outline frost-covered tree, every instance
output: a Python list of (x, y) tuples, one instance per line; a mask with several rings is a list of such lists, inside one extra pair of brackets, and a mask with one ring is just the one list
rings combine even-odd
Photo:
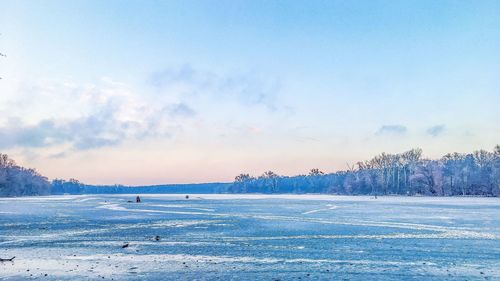
[(310, 170), (309, 175), (310, 176), (319, 176), (324, 175), (324, 172), (316, 168), (314, 168)]
[[(279, 187), (279, 192), (305, 193), (362, 194), (380, 195), (385, 194), (412, 195), (454, 196), (458, 195), (465, 196), (469, 195), (486, 196), (500, 196), (500, 146), (496, 146), (492, 152), (479, 150), (469, 154), (451, 153), (447, 154), (438, 160), (422, 159), (422, 149), (413, 149), (397, 154), (382, 153), (369, 160), (359, 162), (354, 166), (349, 166), (349, 170), (328, 174), (322, 173), (317, 169), (312, 169), (309, 174), (289, 177), (279, 176), (272, 172), (266, 172), (260, 177), (247, 182), (245, 174), (241, 174), (232, 186), (237, 186), (245, 182), (245, 191), (250, 192), (257, 192), (268, 193), (277, 192)], [(235, 192), (243, 192), (241, 188), (236, 188)]]
[(85, 185), (75, 179), (71, 179), (67, 181), (62, 179), (54, 179), (52, 182), (52, 192), (55, 194), (80, 194), (84, 192), (84, 187)]
[(278, 190), (278, 180), (279, 176), (275, 173), (271, 171), (267, 171), (259, 178), (263, 179), (267, 186), (268, 185), (270, 188), (270, 192), (277, 192)]
[(51, 191), (51, 186), (46, 177), (41, 176), (35, 169), (27, 169), (17, 165), (16, 163), (5, 154), (0, 154), (0, 196), (17, 196), (40, 195), (48, 195)]
[(497, 145), (494, 150), (493, 155), (494, 153), (493, 169), (492, 173), (493, 175), (493, 187), (492, 194), (495, 196), (500, 196), (500, 145)]
[(248, 174), (241, 174), (237, 176), (236, 175), (234, 183), (235, 181), (235, 183), (233, 186), (233, 191), (235, 191), (245, 193), (249, 191), (247, 188), (248, 184), (255, 179)]

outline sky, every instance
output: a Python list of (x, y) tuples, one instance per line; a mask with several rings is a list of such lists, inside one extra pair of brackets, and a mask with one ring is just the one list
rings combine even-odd
[(75, 178), (90, 184), (127, 184), (134, 185), (230, 181), (241, 172), (259, 175), (268, 170), (284, 175), (306, 174), (311, 168), (334, 172), (383, 152), (398, 153), (416, 147), (423, 148), (425, 157), (438, 158), (449, 152), (469, 152), (479, 149), (491, 150), (500, 140), (500, 1), (237, 1), (50, 1), (0, 0), (0, 52), (7, 56), (0, 59), (0, 152), (7, 154), (19, 164), (36, 169), (49, 178)]

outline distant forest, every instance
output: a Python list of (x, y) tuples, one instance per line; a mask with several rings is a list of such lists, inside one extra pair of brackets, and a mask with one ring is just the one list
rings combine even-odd
[(247, 174), (239, 174), (232, 183), (178, 184), (150, 186), (137, 186), (133, 187), (120, 185), (106, 186), (87, 185), (73, 179), (69, 180), (54, 179), (50, 184), (47, 179), (32, 169), (26, 169), (18, 166), (4, 154), (0, 154), (0, 196), (14, 196), (60, 194), (149, 193), (294, 193), (317, 193), (351, 195), (404, 195), (413, 196), (417, 195), (436, 196), (500, 196), (500, 148), (498, 144), (493, 151), (479, 150), (469, 154), (455, 153), (448, 154), (437, 160), (422, 158), (422, 149), (414, 149), (398, 154), (380, 154), (369, 160), (357, 163), (346, 170), (327, 174), (317, 169), (312, 169), (307, 175), (289, 176), (281, 176), (269, 170), (257, 178)]
[(312, 169), (309, 174), (290, 177), (278, 175), (271, 170), (258, 177), (253, 177), (248, 174), (241, 174), (236, 177), (234, 183), (229, 188), (228, 192), (239, 193), (320, 193), (354, 195), (416, 195), (439, 196), (463, 196), (467, 195), (484, 196), (500, 196), (500, 146), (496, 145), (493, 152), (481, 150), (468, 154), (454, 153), (447, 154), (437, 161), (423, 158), (421, 149), (414, 149), (398, 154), (380, 154), (367, 161), (359, 162), (352, 166), (348, 170), (327, 174), (317, 169)]

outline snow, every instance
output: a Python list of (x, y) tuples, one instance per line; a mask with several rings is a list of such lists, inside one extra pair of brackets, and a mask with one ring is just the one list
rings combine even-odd
[[(311, 280), (345, 279), (354, 280), (399, 280), (403, 279), (450, 280), (500, 279), (500, 199), (493, 198), (380, 197), (376, 199), (366, 196), (294, 195), (259, 195), (196, 194), (187, 199), (182, 195), (141, 195), (143, 203), (127, 203), (136, 195), (97, 195), (0, 198), (0, 258), (16, 257), (13, 262), (0, 262), (0, 279), (19, 280), (34, 278), (53, 280), (85, 279), (144, 280), (189, 280), (193, 279), (252, 280), (298, 279)], [(124, 243), (130, 244), (127, 248), (121, 248)], [(160, 235), (159, 241), (153, 238)]]
[(304, 214), (310, 214), (319, 212), (327, 210), (333, 210), (337, 208), (338, 208), (338, 206), (330, 204), (325, 205), (329, 208), (323, 209), (318, 209), (312, 210), (305, 212), (301, 213)]

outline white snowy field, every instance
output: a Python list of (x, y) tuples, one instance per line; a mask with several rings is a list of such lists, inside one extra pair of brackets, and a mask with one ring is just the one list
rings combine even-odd
[(184, 195), (141, 195), (143, 203), (127, 202), (135, 199), (135, 195), (97, 195), (0, 198), (0, 258), (16, 258), (12, 261), (0, 262), (0, 280), (40, 279), (45, 280), (295, 280), (500, 280), (500, 198), (380, 197), (376, 199), (369, 197), (314, 195), (202, 195), (196, 194), (185, 200)]

